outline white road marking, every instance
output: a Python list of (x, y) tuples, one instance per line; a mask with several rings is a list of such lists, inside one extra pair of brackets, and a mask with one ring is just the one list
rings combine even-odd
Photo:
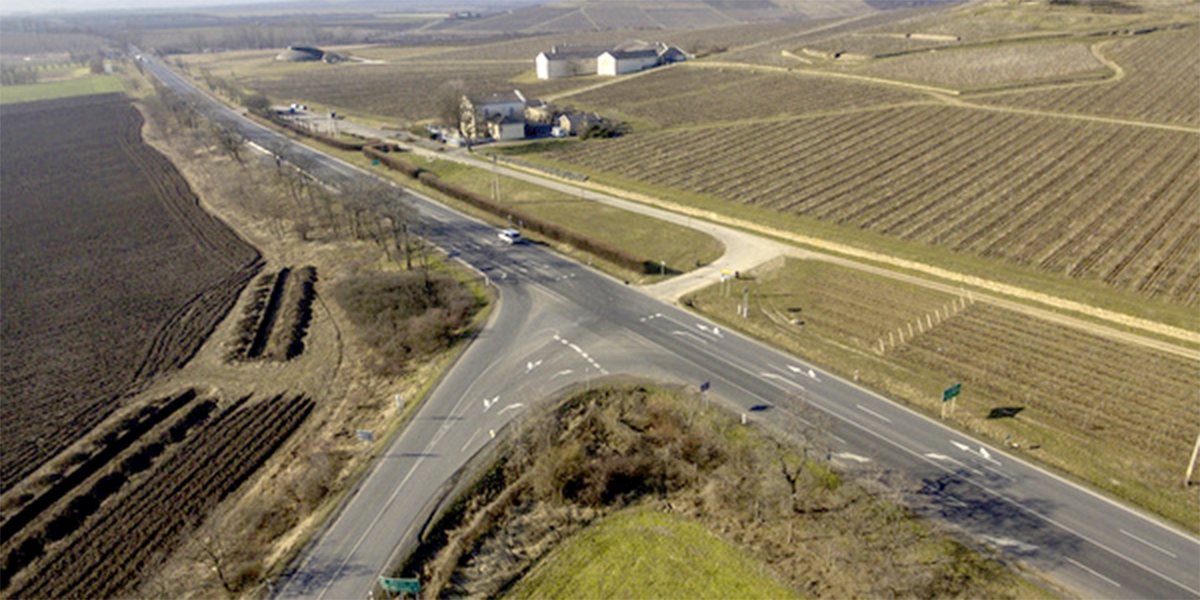
[(841, 452), (832, 455), (835, 457), (842, 458), (860, 463), (866, 463), (871, 462), (871, 459), (861, 456), (847, 452)]
[(505, 407), (498, 412), (498, 414), (502, 414), (507, 411), (511, 409), (519, 409), (525, 405), (522, 403), (515, 403)]
[(1173, 558), (1178, 558), (1177, 555), (1161, 547), (1122, 529), (1117, 530), (1124, 535), (1144, 544), (1156, 550)]
[(935, 460), (953, 460), (949, 457), (941, 454), (933, 453), (928, 453), (923, 456)]
[(982, 457), (986, 459), (991, 460), (990, 454), (987, 452), (986, 448), (982, 447), (981, 446), (979, 452)]
[(681, 331), (677, 330), (672, 332), (672, 335), (681, 336), (685, 336), (690, 337), (706, 345), (709, 343), (707, 341), (687, 331)]
[(493, 405), (499, 401), (500, 397), (501, 396), (497, 396), (490, 400), (486, 399), (486, 397), (483, 401), (484, 407), (484, 412), (487, 412)]
[(858, 409), (888, 423), (891, 423), (891, 420), (884, 416), (876, 412), (861, 405), (856, 405)]
[(531, 371), (539, 366), (543, 363), (543, 360), (539, 360), (535, 362), (527, 362), (527, 373)]
[(782, 376), (772, 373), (761, 373), (760, 375), (765, 378), (778, 380), (795, 387), (803, 391), (806, 391), (803, 386)]
[(950, 440), (952, 444), (961, 450), (969, 452), (971, 451), (970, 446), (967, 445), (954, 440)]
[(571, 369), (568, 369), (560, 371), (551, 377), (551, 380), (555, 379), (561, 376), (569, 375), (573, 372)]
[(1101, 574), (1095, 570), (1069, 557), (1065, 557), (1067, 561), (1095, 576), (1116, 587), (1120, 588), (1122, 586), (1115, 581)]
[(475, 438), (483, 429), (477, 429), (470, 437), (460, 450), (460, 453), (465, 452), (468, 446), (473, 442)]

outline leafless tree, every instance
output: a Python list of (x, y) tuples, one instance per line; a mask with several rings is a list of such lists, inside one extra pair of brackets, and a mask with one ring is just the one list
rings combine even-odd
[(232, 127), (219, 126), (214, 126), (213, 131), (219, 148), (238, 163), (243, 163), (242, 151), (246, 143), (246, 138), (238, 131)]

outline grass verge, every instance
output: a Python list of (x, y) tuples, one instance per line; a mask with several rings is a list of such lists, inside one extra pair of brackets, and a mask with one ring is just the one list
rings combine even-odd
[(505, 597), (517, 599), (550, 598), (575, 598), (581, 595), (609, 598), (797, 598), (796, 593), (780, 584), (766, 566), (712, 533), (700, 524), (676, 515), (636, 508), (620, 512), (588, 527), (568, 539), (534, 567)]

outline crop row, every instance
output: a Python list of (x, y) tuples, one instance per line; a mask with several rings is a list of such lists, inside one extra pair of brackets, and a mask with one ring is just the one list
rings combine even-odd
[(1196, 32), (1193, 27), (1177, 31), (1165, 31), (1116, 41), (1100, 46), (1102, 52), (1125, 70), (1125, 76), (1117, 81), (1053, 89), (1000, 94), (979, 98), (990, 103), (1033, 108), (1050, 111), (1076, 113), (1197, 127), (1200, 123), (1200, 79), (1194, 75), (1200, 71), (1200, 52), (1196, 52)]
[(616, 109), (621, 114), (650, 120), (665, 127), (798, 115), (806, 113), (878, 106), (919, 99), (917, 94), (891, 88), (781, 73), (751, 73), (743, 70), (702, 68), (679, 66), (571, 97), (575, 101), (604, 110)]
[(241, 401), (190, 437), (179, 450), (156, 463), (148, 479), (129, 493), (105, 502), (71, 543), (53, 547), (53, 554), (29, 568), (39, 571), (24, 578), (12, 591), (13, 597), (115, 597), (133, 585), (181, 539), (200, 524), (209, 511), (244, 482), (291, 435), (311, 411), (315, 403), (301, 396), (289, 399), (278, 397), (262, 402)]
[(1200, 377), (1193, 363), (1184, 358), (1148, 350), (1131, 353), (1127, 346), (1075, 330), (983, 305), (977, 305), (899, 350), (896, 356), (915, 367), (956, 374), (969, 386), (992, 398), (1026, 407), (1038, 421), (1052, 415), (1053, 420), (1081, 433), (1124, 444), (1148, 455), (1162, 454), (1181, 464), (1189, 454), (1200, 419), (1194, 410), (1195, 392), (1200, 388)]
[[(1200, 304), (1194, 248), (1197, 224), (1184, 216), (1200, 211), (1200, 147), (1194, 134), (943, 107), (915, 106), (796, 120), (770, 128), (744, 126), (630, 136), (555, 149), (553, 158), (661, 185), (686, 189), (732, 201), (803, 215), (982, 256), (991, 256), (1057, 273), (1102, 280), (1114, 286), (1193, 305)], [(627, 160), (648, 155), (656, 160)]]

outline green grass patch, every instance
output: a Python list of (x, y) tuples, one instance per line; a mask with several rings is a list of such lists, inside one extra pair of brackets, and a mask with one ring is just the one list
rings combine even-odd
[(795, 598), (796, 594), (779, 583), (766, 567), (707, 530), (704, 526), (681, 517), (648, 510), (633, 509), (618, 513), (575, 534), (534, 567), (505, 597), (510, 598), (736, 598)]
[(99, 75), (61, 81), (0, 87), (0, 104), (13, 104), (79, 96), (119, 92), (123, 92), (123, 86), (121, 81), (118, 77), (109, 75)]

